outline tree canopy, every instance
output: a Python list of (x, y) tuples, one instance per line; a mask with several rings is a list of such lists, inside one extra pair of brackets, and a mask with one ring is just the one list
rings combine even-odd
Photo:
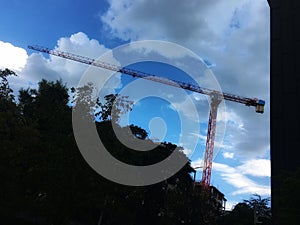
[[(68, 89), (61, 81), (54, 81), (40, 80), (37, 89), (20, 89), (17, 102), (6, 78), (14, 73), (4, 69), (1, 74), (0, 101), (0, 137), (1, 141), (0, 164), (0, 178), (2, 182), (0, 189), (0, 211), (1, 219), (9, 224), (52, 224), (57, 225), (78, 223), (83, 224), (100, 224), (104, 225), (121, 224), (125, 225), (144, 224), (216, 224), (219, 213), (212, 210), (203, 196), (193, 193), (193, 181), (190, 174), (193, 170), (188, 159), (186, 165), (178, 172), (168, 179), (156, 184), (140, 187), (125, 186), (107, 180), (95, 172), (84, 160), (77, 147), (72, 128), (72, 109), (78, 104), (85, 104), (90, 108), (89, 98), (74, 102), (72, 107), (68, 105), (69, 100)], [(114, 134), (112, 123), (116, 122), (119, 117), (112, 121), (110, 108), (112, 101), (118, 100), (116, 114), (120, 113), (124, 110), (130, 110), (130, 103), (126, 97), (112, 95), (107, 97), (105, 102), (98, 106), (101, 121), (95, 121), (99, 135), (113, 156), (125, 162), (136, 165), (146, 165), (157, 162), (171, 154), (178, 147), (171, 143), (161, 143), (156, 149), (142, 153), (129, 149), (120, 142)], [(142, 128), (132, 124), (126, 127), (119, 128), (134, 133), (133, 137), (151, 142), (146, 131)], [(74, 91), (79, 94), (90, 90), (88, 86)], [(183, 152), (181, 157), (186, 157)]]
[[(12, 70), (0, 70), (0, 138), (1, 142), (0, 157), (0, 210), (1, 220), (7, 224), (52, 224), (56, 225), (79, 224), (117, 225), (164, 224), (216, 225), (229, 224), (247, 225), (256, 222), (263, 224), (270, 224), (270, 216), (269, 199), (263, 199), (257, 195), (236, 205), (232, 211), (224, 214), (219, 210), (215, 209), (206, 196), (195, 192), (191, 174), (195, 170), (191, 167), (189, 159), (183, 168), (171, 177), (159, 183), (147, 186), (139, 187), (126, 186), (109, 181), (98, 174), (86, 163), (77, 147), (72, 128), (72, 110), (79, 110), (81, 106), (92, 111), (87, 111), (91, 115), (82, 115), (94, 120), (99, 136), (111, 154), (118, 159), (129, 164), (143, 166), (158, 162), (166, 158), (176, 149), (183, 150), (178, 146), (168, 142), (161, 143), (153, 150), (145, 152), (136, 151), (125, 146), (119, 141), (114, 132), (112, 125), (118, 126), (123, 135), (151, 142), (146, 131), (142, 128), (133, 124), (123, 127), (119, 127), (118, 122), (121, 114), (130, 110), (132, 103), (127, 97), (116, 94), (105, 95), (104, 102), (97, 100), (95, 105), (89, 96), (93, 91), (91, 85), (70, 90), (75, 94), (72, 104), (67, 104), (70, 100), (67, 86), (60, 80), (54, 82), (45, 80), (40, 81), (37, 89), (20, 89), (17, 102), (10, 86), (7, 77), (16, 75)], [(299, 172), (283, 181), (286, 189), (281, 191), (282, 196), (281, 200), (287, 207), (287, 216), (290, 209), (297, 206), (297, 201), (288, 197), (290, 192), (297, 191)], [(181, 157), (186, 157), (182, 150)], [(286, 217), (291, 220), (296, 218)]]
[(267, 225), (271, 225), (271, 209), (269, 205), (270, 198), (262, 198), (260, 195), (254, 194), (253, 195), (249, 200), (245, 200), (242, 202), (237, 204), (232, 211), (225, 214), (224, 216), (220, 217), (220, 225), (224, 224), (239, 225), (249, 225), (258, 224)]

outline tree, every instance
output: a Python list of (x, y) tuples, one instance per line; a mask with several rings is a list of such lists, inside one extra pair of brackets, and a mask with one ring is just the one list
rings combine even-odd
[[(199, 194), (194, 194), (193, 189), (193, 181), (190, 174), (194, 171), (188, 159), (187, 164), (173, 176), (166, 180), (157, 184), (144, 187), (124, 187), (117, 185), (118, 194), (112, 194), (113, 198), (107, 206), (110, 210), (106, 213), (106, 224), (159, 224), (196, 224), (211, 225), (216, 224), (216, 219), (221, 213), (213, 209), (206, 197)], [(115, 135), (110, 121), (110, 117), (112, 104), (114, 98), (111, 94), (107, 99), (108, 103), (104, 103), (103, 111), (100, 114), (104, 112), (104, 121), (96, 123), (99, 135), (107, 150), (116, 158), (129, 164), (143, 166), (153, 164), (162, 160), (169, 156), (173, 151), (178, 150), (178, 146), (171, 143), (162, 143), (153, 150), (145, 152), (136, 151), (129, 149), (120, 142)], [(130, 130), (134, 135), (133, 137), (128, 136), (127, 138), (136, 138), (151, 142), (147, 137), (147, 132), (141, 128), (132, 124), (129, 126)], [(118, 129), (124, 130), (122, 134), (127, 135), (128, 130), (126, 126)], [(181, 157), (186, 157), (180, 149), (182, 153)], [(113, 218), (113, 221), (109, 220), (107, 217)], [(118, 204), (113, 204), (113, 202), (118, 202)], [(120, 218), (117, 216), (120, 212)]]
[(1, 80), (0, 87), (0, 98), (11, 102), (12, 101), (14, 100), (13, 90), (10, 88), (9, 83), (7, 78), (10, 76), (16, 76), (15, 72), (6, 68), (7, 69), (1, 70), (0, 71), (0, 76)]
[[(51, 81), (41, 80), (38, 89), (20, 89), (18, 104), (12, 99), (9, 84), (5, 81), (1, 87), (4, 91), (0, 103), (6, 106), (6, 108), (0, 108), (0, 133), (1, 137), (0, 172), (1, 187), (0, 196), (0, 215), (3, 222), (5, 222), (3, 218), (18, 218), (21, 214), (25, 221), (9, 220), (8, 224), (25, 224), (26, 221), (30, 223), (41, 224), (65, 225), (74, 223), (95, 224), (100, 221), (101, 225), (116, 224), (130, 225), (147, 224), (201, 224), (215, 224), (213, 219), (204, 215), (207, 211), (207, 201), (193, 192), (193, 181), (190, 174), (193, 169), (181, 148), (171, 143), (160, 143), (155, 149), (145, 152), (136, 151), (125, 146), (119, 141), (114, 132), (113, 123), (121, 129), (125, 135), (136, 140), (154, 144), (147, 136), (147, 132), (140, 127), (133, 125), (122, 127), (116, 123), (121, 114), (130, 108), (130, 102), (127, 98), (110, 96), (98, 109), (87, 92), (91, 94), (92, 89), (90, 85), (74, 90), (76, 94), (73, 110), (80, 110), (75, 106), (82, 105), (91, 111), (87, 111), (95, 124), (101, 139), (111, 154), (118, 159), (130, 164), (143, 166), (156, 163), (166, 158), (175, 151), (179, 151), (178, 157), (184, 157), (187, 162), (183, 168), (171, 177), (159, 183), (143, 187), (134, 187), (117, 184), (105, 179), (88, 166), (79, 152), (73, 135), (71, 119), (72, 115), (71, 107), (68, 106), (69, 97), (67, 87), (60, 81)], [(101, 121), (95, 119), (95, 110), (100, 110), (99, 115), (103, 116)], [(114, 111), (108, 108), (114, 105), (118, 108)], [(112, 116), (115, 112), (115, 119), (112, 124)], [(128, 132), (135, 134), (130, 136)]]
[(6, 218), (11, 216), (16, 212), (20, 212), (20, 209), (25, 206), (29, 206), (28, 198), (28, 193), (25, 191), (24, 186), (23, 179), (34, 164), (31, 164), (31, 158), (34, 157), (28, 150), (35, 147), (37, 143), (36, 135), (36, 131), (31, 125), (26, 123), (19, 106), (15, 103), (13, 92), (9, 85), (8, 76), (16, 74), (12, 71), (6, 69), (0, 72), (1, 77), (0, 90), (0, 138), (1, 142), (0, 155), (0, 178), (1, 182), (0, 199), (0, 214)]
[(117, 123), (119, 120), (121, 115), (131, 110), (131, 107), (133, 103), (132, 101), (128, 100), (128, 96), (121, 96), (118, 94), (109, 94), (104, 97), (105, 101), (105, 103), (101, 103), (98, 97), (97, 102), (101, 109), (97, 114), (96, 112), (96, 116), (99, 116), (101, 120), (105, 121), (110, 120), (114, 123)]
[(65, 125), (66, 122), (71, 122), (70, 111), (71, 113), (71, 108), (67, 104), (69, 100), (68, 90), (65, 84), (64, 85), (60, 79), (55, 82), (43, 80), (39, 82), (39, 87), (36, 94), (35, 101), (36, 118), (41, 130), (48, 132), (52, 132), (54, 134), (58, 134), (62, 132), (70, 132), (70, 127), (71, 123), (66, 126)]
[(264, 222), (263, 224), (269, 224), (271, 221), (271, 209), (268, 205), (270, 201), (270, 198), (263, 198), (259, 195), (257, 194), (253, 194), (253, 198), (252, 196), (249, 200), (244, 200), (244, 203), (248, 205), (250, 207), (254, 214), (254, 223), (262, 223), (262, 219)]
[[(0, 79), (1, 77), (0, 86), (0, 138), (1, 142), (0, 155), (0, 178), (1, 182), (0, 191), (0, 212), (8, 213), (7, 207), (9, 207), (13, 204), (18, 203), (18, 186), (16, 184), (15, 176), (16, 171), (13, 165), (13, 161), (14, 157), (18, 154), (19, 150), (19, 146), (17, 143), (20, 123), (18, 107), (14, 101), (13, 91), (10, 87), (7, 78), (11, 75), (16, 75), (13, 71), (6, 69), (4, 70), (0, 70)], [(15, 198), (14, 194), (17, 194)]]
[(224, 224), (224, 225), (228, 224), (235, 225), (251, 225), (255, 224), (270, 225), (271, 223), (271, 210), (269, 206), (269, 203), (270, 199), (268, 198), (261, 198), (261, 196), (256, 194), (254, 194), (249, 200), (245, 200), (242, 202), (237, 204), (232, 211), (228, 213), (221, 217), (219, 223), (220, 225)]
[(77, 116), (85, 121), (87, 121), (91, 123), (94, 123), (96, 110), (98, 110), (98, 105), (94, 103), (93, 94), (94, 90), (95, 91), (92, 83), (89, 83), (85, 85), (76, 89), (72, 86), (71, 91), (73, 94), (73, 98), (72, 102), (73, 106), (73, 115)]
[(18, 104), (23, 115), (25, 117), (28, 119), (33, 119), (34, 117), (35, 112), (36, 108), (35, 103), (37, 94), (37, 90), (33, 89), (28, 89), (30, 88), (25, 89), (21, 88), (19, 91), (19, 95), (18, 100), (19, 98), (19, 104)]

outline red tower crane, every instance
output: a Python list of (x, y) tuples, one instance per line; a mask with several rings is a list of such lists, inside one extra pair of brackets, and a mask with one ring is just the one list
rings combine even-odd
[(196, 85), (191, 84), (180, 81), (172, 80), (167, 80), (163, 78), (147, 73), (135, 70), (125, 67), (120, 67), (115, 65), (100, 61), (90, 58), (70, 53), (39, 46), (35, 45), (36, 46), (28, 46), (28, 48), (34, 50), (49, 54), (71, 60), (94, 66), (99, 67), (113, 71), (120, 72), (120, 73), (153, 81), (176, 87), (179, 87), (190, 91), (199, 93), (204, 94), (210, 96), (210, 110), (208, 126), (208, 131), (207, 136), (203, 170), (201, 184), (206, 189), (210, 187), (210, 183), (211, 175), (214, 145), (216, 126), (217, 113), (218, 107), (220, 103), (223, 99), (243, 104), (247, 106), (254, 106), (257, 113), (263, 113), (264, 109), (265, 101), (255, 98), (249, 98), (227, 93), (220, 92), (218, 91), (200, 87)]

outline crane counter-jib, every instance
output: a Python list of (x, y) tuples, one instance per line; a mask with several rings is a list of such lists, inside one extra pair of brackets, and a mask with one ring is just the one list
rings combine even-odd
[(214, 95), (218, 95), (218, 98), (243, 104), (247, 106), (252, 106), (256, 107), (256, 113), (263, 113), (264, 109), (265, 101), (255, 98), (248, 98), (236, 95), (225, 93), (218, 91), (200, 87), (196, 85), (191, 84), (180, 81), (172, 80), (160, 77), (150, 74), (125, 67), (121, 67), (111, 64), (90, 58), (62, 51), (50, 49), (49, 48), (35, 45), (33, 46), (29, 45), (28, 48), (34, 50), (42, 52), (64, 58), (90, 65), (118, 72), (132, 76), (141, 78), (157, 82), (176, 87), (179, 87), (190, 91), (199, 93), (211, 96)]

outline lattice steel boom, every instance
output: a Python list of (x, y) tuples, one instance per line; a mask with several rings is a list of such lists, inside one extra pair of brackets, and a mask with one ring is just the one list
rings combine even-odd
[(216, 125), (217, 112), (219, 103), (224, 99), (226, 100), (243, 104), (247, 106), (254, 106), (257, 113), (263, 113), (264, 109), (265, 101), (255, 98), (249, 98), (227, 93), (225, 93), (191, 84), (180, 81), (159, 77), (152, 74), (147, 73), (135, 70), (125, 67), (120, 67), (115, 65), (100, 61), (90, 58), (70, 53), (51, 49), (35, 45), (33, 46), (28, 46), (28, 48), (34, 50), (79, 62), (89, 65), (91, 65), (109, 70), (118, 72), (132, 76), (149, 80), (176, 87), (179, 87), (190, 91), (199, 93), (204, 94), (210, 96), (211, 101), (210, 104), (210, 112), (207, 137), (203, 171), (202, 178), (202, 184), (206, 187), (210, 186), (211, 171), (212, 167), (213, 153)]

